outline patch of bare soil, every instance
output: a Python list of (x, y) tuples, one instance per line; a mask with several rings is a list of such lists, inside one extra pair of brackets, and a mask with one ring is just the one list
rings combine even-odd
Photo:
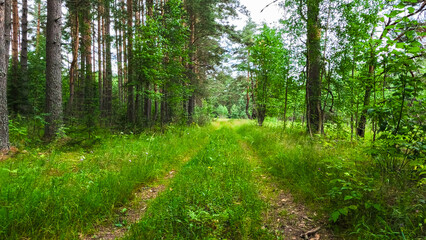
[(296, 203), (290, 193), (286, 192), (278, 187), (272, 186), (276, 190), (274, 194), (271, 194), (267, 200), (269, 204), (269, 207), (264, 216), (264, 227), (277, 236), (281, 237), (284, 239), (292, 239), (290, 240), (303, 239), (315, 240), (324, 239), (333, 239), (332, 235), (323, 226), (326, 224), (323, 222), (312, 220), (316, 217), (316, 213), (310, 211), (302, 204)]
[[(96, 233), (85, 236), (81, 236), (80, 239), (86, 240), (97, 239), (107, 240), (112, 239), (117, 239), (123, 237), (128, 230), (130, 225), (134, 224), (141, 219), (146, 211), (148, 204), (148, 202), (156, 198), (161, 193), (166, 190), (166, 186), (171, 178), (175, 177), (176, 171), (172, 170), (162, 179), (157, 181), (151, 186), (143, 186), (134, 191), (133, 196), (133, 200), (127, 205), (116, 209), (116, 218), (113, 224), (102, 226), (96, 227)], [(162, 184), (158, 183), (162, 182)]]

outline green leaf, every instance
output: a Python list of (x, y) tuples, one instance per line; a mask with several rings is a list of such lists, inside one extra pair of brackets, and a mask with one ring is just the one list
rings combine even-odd
[(336, 222), (340, 216), (341, 215), (339, 211), (336, 211), (332, 213), (330, 219), (334, 222)]
[(402, 3), (399, 3), (399, 4), (395, 6), (395, 8), (402, 9), (406, 6)]
[(421, 51), (420, 47), (414, 46), (416, 47), (412, 47), (407, 51), (411, 53), (416, 53), (421, 52)]
[(396, 44), (396, 48), (398, 48), (403, 49), (405, 45), (406, 44), (401, 42)]
[(345, 200), (349, 200), (353, 199), (353, 197), (349, 195), (347, 195), (348, 196), (345, 196), (344, 200), (347, 201)]
[(18, 171), (18, 169), (12, 170), (5, 168), (3, 168), (1, 169), (10, 173), (17, 173)]
[(357, 210), (358, 207), (355, 205), (351, 205), (349, 206), (348, 207), (348, 208), (353, 210)]
[(413, 7), (409, 7), (408, 10), (410, 14), (415, 12), (415, 9)]
[(346, 206), (345, 208), (339, 209), (339, 212), (344, 215), (346, 216), (348, 214), (349, 210)]
[(373, 206), (375, 209), (380, 211), (382, 208), (380, 204), (373, 204)]

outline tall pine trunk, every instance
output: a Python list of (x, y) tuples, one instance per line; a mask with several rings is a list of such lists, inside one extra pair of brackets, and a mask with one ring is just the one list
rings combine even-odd
[(46, 114), (47, 112), (45, 130), (44, 136), (46, 140), (50, 140), (55, 137), (62, 123), (62, 92), (61, 69), (61, 19), (62, 21), (61, 12), (61, 0), (47, 0), (47, 27), (46, 50)]
[(69, 82), (70, 86), (69, 93), (70, 94), (67, 109), (68, 115), (72, 115), (73, 113), (74, 106), (75, 90), (75, 86), (76, 80), (78, 77), (77, 71), (79, 42), (79, 18), (77, 9), (77, 6), (69, 6), (71, 7), (70, 12), (71, 34), (72, 46), (72, 60), (70, 68), (69, 76), (70, 78)]
[[(196, 17), (194, 13), (190, 13), (190, 41), (191, 61), (189, 65), (189, 72), (190, 76), (191, 88), (193, 89), (195, 85), (195, 80), (196, 76), (194, 63), (196, 58), (195, 36), (195, 33)], [(188, 103), (188, 123), (192, 123), (193, 121), (193, 116), (195, 108), (195, 94), (196, 93), (192, 92), (189, 98)]]
[(20, 113), (19, 108), (20, 103), (19, 103), (21, 96), (21, 92), (19, 78), (20, 78), (19, 73), (19, 42), (18, 38), (19, 32), (19, 27), (18, 0), (12, 0), (12, 13), (13, 17), (12, 26), (12, 68), (11, 91), (11, 97), (10, 95), (11, 102), (11, 106), (12, 112), (16, 113)]
[(21, 68), (21, 94), (22, 92), (21, 99), (21, 104), (19, 107), (19, 111), (22, 113), (29, 113), (30, 107), (28, 101), (28, 92), (29, 88), (28, 75), (28, 0), (22, 0), (22, 23), (21, 27), (22, 31), (22, 35), (21, 40), (22, 40), (21, 47), (21, 62), (20, 60)]
[(103, 95), (103, 78), (102, 61), (103, 63), (102, 56), (102, 6), (102, 2), (103, 1), (99, 0), (98, 5), (98, 23), (97, 25), (98, 29), (97, 33), (98, 39), (97, 38), (98, 52), (98, 90), (99, 104), (100, 110), (102, 113), (103, 107), (103, 101), (102, 103)]
[(37, 21), (36, 38), (36, 51), (40, 50), (39, 49), (39, 47), (41, 32), (41, 0), (38, 0), (37, 3)]
[(111, 52), (111, 44), (110, 27), (111, 20), (110, 19), (110, 2), (106, 0), (105, 5), (105, 42), (106, 64), (106, 73), (105, 96), (105, 100), (104, 104), (105, 108), (105, 115), (108, 119), (109, 118), (111, 117), (112, 109), (112, 73)]
[(5, 0), (4, 3), (4, 21), (5, 45), (5, 53), (6, 69), (8, 68), (9, 62), (10, 53), (9, 55), (10, 48), (11, 36), (11, 0)]
[(128, 120), (131, 124), (135, 122), (135, 115), (134, 92), (134, 82), (133, 69), (133, 28), (132, 30), (133, 24), (133, 9), (132, 0), (127, 0), (127, 33), (128, 43), (127, 47), (128, 73), (128, 89), (127, 116)]
[(7, 100), (7, 70), (6, 53), (6, 49), (7, 49), (5, 40), (6, 36), (5, 31), (5, 9), (6, 5), (4, 0), (0, 0), (0, 34), (0, 51), (0, 153), (6, 153), (10, 150), (9, 138), (9, 134)]

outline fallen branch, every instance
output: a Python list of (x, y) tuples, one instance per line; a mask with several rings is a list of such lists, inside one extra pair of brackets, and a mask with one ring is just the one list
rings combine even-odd
[(314, 234), (318, 232), (321, 228), (322, 227), (318, 227), (316, 228), (315, 228), (306, 232), (306, 233), (300, 235), (301, 238), (305, 239), (309, 239), (309, 236)]

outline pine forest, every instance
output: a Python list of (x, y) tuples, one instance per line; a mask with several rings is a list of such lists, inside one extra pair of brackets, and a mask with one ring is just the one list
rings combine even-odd
[(0, 239), (339, 239), (426, 239), (426, 0), (420, 0), (29, 0), (0, 0)]

